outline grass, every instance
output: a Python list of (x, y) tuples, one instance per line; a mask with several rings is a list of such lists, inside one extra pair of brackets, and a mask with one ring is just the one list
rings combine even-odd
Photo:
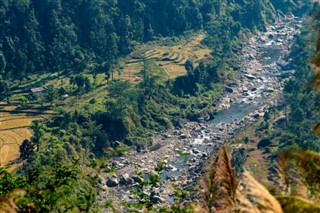
[[(268, 121), (270, 125), (268, 132), (260, 133), (260, 131), (256, 131), (263, 123), (265, 119), (261, 118), (255, 123), (251, 126), (247, 128), (239, 134), (232, 140), (227, 144), (233, 148), (237, 148), (242, 147), (247, 148), (248, 152), (248, 157), (246, 162), (244, 165), (245, 168), (250, 171), (253, 176), (262, 183), (268, 185), (269, 183), (268, 178), (267, 180), (268, 175), (269, 161), (265, 160), (273, 153), (279, 152), (276, 147), (270, 146), (269, 149), (272, 153), (265, 152), (264, 153), (265, 149), (258, 149), (257, 146), (261, 139), (261, 135), (264, 135), (265, 138), (271, 130), (272, 132), (272, 125), (276, 119), (280, 117), (283, 113), (278, 111), (271, 114)], [(244, 137), (248, 137), (250, 139), (248, 143), (244, 143)]]
[(103, 169), (103, 172), (111, 174), (109, 173), (112, 173), (113, 174), (118, 172), (118, 170), (114, 168), (107, 168)]

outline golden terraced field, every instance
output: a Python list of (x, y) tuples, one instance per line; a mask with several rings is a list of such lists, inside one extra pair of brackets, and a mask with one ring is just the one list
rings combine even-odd
[(205, 34), (200, 34), (185, 41), (180, 42), (174, 46), (147, 46), (137, 52), (131, 53), (129, 60), (127, 60), (124, 67), (122, 71), (121, 79), (125, 79), (134, 82), (138, 82), (142, 79), (136, 75), (143, 69), (143, 63), (145, 60), (154, 59), (159, 66), (163, 68), (171, 79), (180, 76), (185, 75), (186, 71), (184, 66), (186, 61), (190, 60), (197, 66), (201, 60), (207, 60), (211, 58), (211, 50), (207, 47), (201, 44), (201, 41), (205, 38)]
[[(2, 166), (9, 165), (19, 158), (19, 147), (24, 139), (30, 139), (31, 135), (31, 131), (27, 128), (33, 122), (31, 121), (43, 119), (45, 118), (39, 115), (28, 112), (23, 113), (7, 112), (0, 111), (0, 162)], [(7, 111), (10, 110), (15, 110), (16, 106), (7, 106), (0, 109)]]

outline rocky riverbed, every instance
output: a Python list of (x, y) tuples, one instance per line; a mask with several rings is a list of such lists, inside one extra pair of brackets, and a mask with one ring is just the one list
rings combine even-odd
[(135, 165), (139, 165), (139, 171), (147, 174), (153, 171), (159, 162), (165, 162), (166, 166), (162, 176), (162, 183), (153, 191), (155, 204), (164, 205), (172, 200), (173, 190), (171, 186), (173, 184), (183, 188), (197, 181), (202, 174), (202, 170), (205, 160), (219, 149), (220, 145), (236, 135), (246, 127), (253, 123), (273, 106), (277, 104), (277, 100), (281, 97), (284, 79), (294, 72), (290, 66), (290, 60), (286, 58), (294, 39), (294, 35), (300, 32), (301, 20), (294, 17), (281, 17), (273, 26), (269, 26), (266, 32), (260, 32), (250, 39), (243, 51), (243, 62), (236, 82), (226, 86), (226, 93), (218, 105), (219, 112), (213, 120), (205, 123), (187, 122), (182, 129), (175, 129), (156, 134), (153, 138), (153, 146), (141, 152), (129, 151), (122, 157), (116, 158), (107, 166), (111, 169), (116, 169), (117, 173), (113, 174), (101, 173), (99, 177), (100, 187), (99, 201), (103, 203), (108, 200), (112, 200), (117, 210), (122, 213), (121, 202), (130, 202), (135, 200), (130, 191), (140, 179), (135, 173), (137, 169)]

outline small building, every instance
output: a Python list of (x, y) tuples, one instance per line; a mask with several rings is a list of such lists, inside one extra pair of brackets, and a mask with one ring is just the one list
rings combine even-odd
[(41, 93), (45, 91), (47, 88), (45, 87), (36, 87), (38, 88), (34, 88), (30, 89), (30, 93), (33, 94)]
[(51, 85), (47, 86), (42, 86), (44, 87), (31, 88), (30, 91), (30, 95), (34, 96), (34, 97), (45, 92), (46, 91), (51, 88), (53, 88), (53, 86)]

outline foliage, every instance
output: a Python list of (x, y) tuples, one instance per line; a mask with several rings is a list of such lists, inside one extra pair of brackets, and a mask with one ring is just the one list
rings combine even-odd
[(27, 159), (33, 152), (35, 148), (35, 145), (30, 141), (26, 139), (22, 142), (22, 143), (19, 148), (20, 150), (20, 158), (23, 159)]
[(243, 148), (238, 148), (233, 150), (232, 154), (231, 163), (232, 167), (235, 168), (235, 171), (237, 175), (238, 178), (239, 176), (239, 175), (243, 173), (243, 168), (245, 161), (246, 163), (248, 153), (246, 149), (246, 148), (241, 147)]
[[(181, 125), (181, 119), (189, 118), (193, 120), (210, 115), (214, 110), (213, 104), (221, 95), (227, 78), (223, 73), (237, 68), (238, 53), (246, 39), (245, 35), (257, 29), (264, 29), (268, 20), (273, 20), (275, 13), (274, 6), (279, 8), (279, 3), (269, 4), (269, 0), (249, 1), (205, 0), (201, 1), (174, 0), (129, 0), (107, 1), (99, 0), (85, 1), (81, 0), (73, 1), (68, 0), (46, 1), (33, 0), (27, 1), (12, 1), (0, 0), (0, 95), (10, 101), (13, 87), (10, 80), (17, 79), (21, 82), (25, 78), (37, 72), (61, 72), (71, 74), (70, 83), (74, 88), (69, 90), (76, 95), (88, 93), (95, 88), (85, 71), (92, 69), (94, 73), (106, 73), (106, 80), (113, 77), (118, 58), (130, 52), (137, 42), (144, 42), (163, 36), (172, 36), (181, 34), (187, 30), (198, 30), (204, 28), (208, 34), (205, 43), (212, 48), (214, 58), (208, 65), (200, 60), (197, 66), (187, 61), (186, 66), (189, 74), (174, 80), (167, 80), (165, 71), (153, 61), (144, 61), (144, 68), (140, 73), (144, 80), (138, 84), (118, 81), (107, 82), (107, 94), (103, 110), (92, 112), (85, 108), (69, 111), (63, 111), (49, 120), (36, 122), (32, 125), (33, 137), (21, 145), (21, 158), (26, 159), (20, 172), (22, 176), (26, 176), (26, 181), (5, 172), (2, 184), (5, 193), (15, 188), (22, 188), (27, 193), (18, 206), (23, 210), (30, 204), (34, 204), (36, 212), (90, 212), (95, 202), (94, 184), (96, 178), (89, 178), (83, 171), (84, 165), (98, 166), (92, 158), (108, 155), (123, 155), (125, 148), (108, 149), (116, 139), (131, 145), (143, 146), (151, 143), (148, 139), (154, 132)], [(227, 209), (236, 203), (236, 192), (238, 183), (227, 156), (223, 149), (215, 164), (223, 165), (224, 170), (215, 169), (215, 176), (210, 184), (211, 190), (218, 190), (225, 199), (223, 205)], [(153, 195), (145, 193), (145, 188), (154, 189), (161, 179), (162, 164), (148, 179), (141, 181), (133, 192), (138, 199), (137, 208), (153, 209)], [(56, 91), (49, 89), (44, 98), (52, 105), (57, 97)], [(177, 206), (172, 208), (172, 212), (189, 212)], [(208, 194), (207, 200), (211, 207), (216, 204)], [(185, 198), (186, 194), (176, 189), (177, 196)], [(300, 119), (304, 114), (300, 109), (296, 113)], [(293, 91), (296, 84), (292, 84), (288, 90)], [(220, 184), (224, 185), (219, 191), (216, 187)], [(106, 203), (106, 207), (112, 208), (112, 203)], [(93, 100), (90, 105), (96, 105)]]
[(50, 165), (45, 166), (36, 163), (32, 169), (28, 169), (27, 179), (23, 179), (19, 175), (11, 174), (1, 168), (1, 177), (0, 186), (1, 192), (0, 197), (4, 197), (7, 193), (11, 192), (15, 189), (23, 189), (26, 193), (16, 201), (18, 208), (22, 211), (29, 208), (31, 204), (34, 208), (34, 212), (59, 212), (64, 211), (68, 212), (81, 211), (89, 212), (95, 199), (95, 195), (92, 189), (80, 179), (79, 172), (75, 161), (72, 165), (62, 164), (61, 160), (56, 158), (51, 160)]
[[(268, 190), (246, 171), (245, 171), (240, 185), (231, 169), (229, 160), (224, 147), (222, 147), (210, 171), (209, 184), (205, 184), (205, 191), (204, 195), (205, 199), (204, 205), (198, 204), (197, 208), (199, 212), (214, 212), (218, 211), (231, 212), (252, 212), (261, 213), (272, 212), (276, 213), (303, 212), (317, 212), (320, 207), (314, 197), (312, 196), (307, 199), (299, 196), (299, 195), (294, 196), (291, 194), (284, 196), (273, 196)], [(301, 157), (291, 159), (296, 162), (299, 169), (309, 168), (305, 165), (313, 165), (311, 170), (309, 166), (310, 171), (317, 172), (315, 168), (319, 166), (319, 162), (314, 162), (314, 157), (319, 158), (319, 153), (301, 152), (296, 154)], [(319, 186), (319, 181), (316, 177), (316, 179), (301, 181), (300, 184), (309, 184), (317, 182), (317, 189)], [(283, 170), (286, 161), (282, 158), (279, 165), (282, 169), (279, 173), (290, 175), (288, 172)], [(308, 171), (307, 174), (311, 174)]]
[(320, 212), (320, 207), (317, 205), (309, 201), (299, 197), (289, 196), (278, 196), (280, 197), (276, 197), (285, 212), (303, 212), (307, 213)]
[(7, 194), (15, 189), (17, 189), (25, 187), (26, 183), (24, 179), (16, 176), (6, 171), (7, 170), (1, 167), (0, 170), (0, 197), (4, 197)]

